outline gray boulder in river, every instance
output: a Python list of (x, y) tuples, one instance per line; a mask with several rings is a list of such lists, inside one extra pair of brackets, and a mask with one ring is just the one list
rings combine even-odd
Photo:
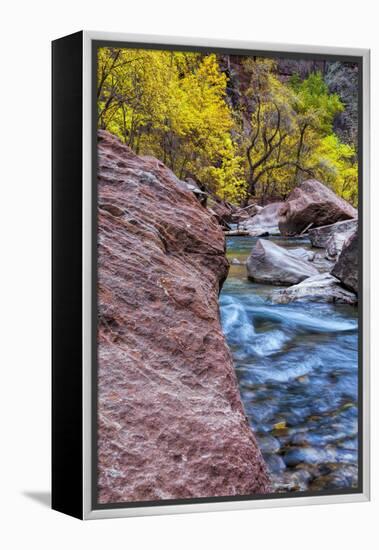
[(262, 208), (256, 206), (256, 214), (244, 221), (240, 225), (240, 229), (247, 230), (251, 236), (259, 237), (265, 235), (280, 235), (278, 224), (279, 216), (279, 212), (282, 206), (283, 202), (276, 202), (268, 205)]
[(359, 242), (358, 233), (357, 229), (345, 242), (336, 264), (331, 273), (340, 280), (345, 287), (358, 293), (358, 263), (359, 257), (358, 248)]
[(358, 226), (358, 219), (350, 219), (352, 220), (343, 221), (309, 230), (308, 235), (313, 247), (321, 248), (325, 248), (325, 254), (328, 259), (336, 261), (340, 253), (347, 238), (354, 233)]
[(300, 283), (289, 287), (285, 289), (277, 290), (272, 294), (272, 300), (274, 303), (285, 304), (298, 301), (336, 303), (343, 303), (353, 305), (357, 305), (357, 298), (355, 294), (346, 289), (341, 286), (340, 281), (329, 273), (325, 273), (313, 276), (306, 279)]
[(319, 274), (317, 269), (312, 265), (308, 259), (304, 259), (303, 253), (299, 254), (298, 251), (283, 248), (268, 240), (259, 239), (253, 248), (251, 253), (247, 260), (247, 268), (248, 278), (258, 283), (278, 285), (293, 285), (298, 283), (309, 277)]
[(347, 202), (343, 199), (339, 197), (331, 190), (317, 180), (312, 179), (304, 182), (293, 190), (283, 204), (280, 211), (279, 226), (281, 234), (289, 236), (301, 233), (312, 227), (318, 227), (357, 217), (357, 211)]

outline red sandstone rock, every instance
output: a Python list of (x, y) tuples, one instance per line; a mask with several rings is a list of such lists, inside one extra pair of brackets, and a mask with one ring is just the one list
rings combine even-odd
[(244, 413), (231, 356), (220, 327), (218, 307), (218, 291), (229, 270), (224, 253), (225, 244), (221, 228), (214, 218), (162, 163), (153, 158), (142, 159), (108, 133), (101, 130), (99, 134), (98, 310), (98, 502), (103, 503), (239, 495), (268, 492), (269, 488), (266, 467)]
[(280, 212), (279, 225), (280, 232), (284, 235), (293, 235), (298, 234), (310, 227), (318, 227), (335, 223), (343, 220), (352, 219), (357, 217), (357, 210), (343, 199), (339, 197), (323, 184), (316, 180), (307, 180), (293, 190), (282, 207)]

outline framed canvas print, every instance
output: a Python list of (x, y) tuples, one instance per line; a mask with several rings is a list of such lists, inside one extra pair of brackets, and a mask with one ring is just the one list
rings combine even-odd
[(82, 519), (275, 506), (363, 501), (369, 499), (369, 54), (367, 50), (82, 32), (53, 41), (53, 389), (52, 508)]

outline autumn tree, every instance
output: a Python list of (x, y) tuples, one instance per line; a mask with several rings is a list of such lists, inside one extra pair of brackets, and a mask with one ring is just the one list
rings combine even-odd
[(99, 94), (98, 107), (99, 126), (116, 134), (139, 154), (153, 155), (161, 159), (181, 178), (190, 176), (223, 198), (236, 201), (243, 195), (245, 183), (242, 166), (243, 162), (231, 137), (234, 122), (231, 109), (226, 101), (226, 76), (220, 69), (216, 56), (193, 53), (102, 48), (99, 56), (98, 67)]
[(296, 123), (298, 130), (298, 140), (296, 154), (295, 183), (299, 183), (299, 172), (303, 163), (303, 158), (308, 154), (316, 139), (322, 138), (332, 133), (333, 129), (333, 122), (337, 114), (343, 111), (343, 106), (337, 94), (330, 94), (327, 86), (320, 72), (310, 74), (308, 78), (302, 81), (296, 74), (290, 81), (290, 85), (295, 92), (294, 108), (296, 113)]
[(252, 199), (261, 203), (278, 198), (285, 199), (294, 186), (309, 177), (317, 177), (350, 202), (356, 205), (358, 181), (357, 155), (353, 145), (343, 143), (333, 131), (334, 120), (344, 107), (338, 95), (330, 92), (321, 73), (312, 73), (304, 80), (295, 74), (287, 83), (279, 76), (275, 60), (266, 58), (221, 56), (196, 52), (181, 52), (125, 48), (99, 48), (97, 68), (98, 126), (116, 135), (138, 154), (154, 156), (162, 160), (181, 179), (192, 178), (204, 189), (235, 203), (246, 203)]
[(277, 74), (275, 61), (270, 59), (250, 58), (244, 62), (244, 70), (249, 76), (249, 84), (244, 94), (242, 125), (242, 147), (246, 152), (246, 177), (248, 184), (246, 202), (251, 198), (265, 202), (267, 196), (285, 198), (290, 190), (308, 177), (317, 177), (328, 184), (336, 191), (350, 197), (353, 202), (355, 194), (353, 187), (357, 185), (356, 168), (352, 164), (354, 156), (353, 148), (343, 146), (333, 132), (333, 122), (337, 114), (343, 110), (343, 106), (338, 96), (329, 92), (321, 73), (312, 73), (303, 81), (296, 74), (288, 84), (280, 80)]

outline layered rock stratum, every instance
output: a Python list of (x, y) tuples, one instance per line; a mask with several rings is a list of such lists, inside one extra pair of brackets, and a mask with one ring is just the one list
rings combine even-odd
[(244, 412), (230, 352), (225, 342), (219, 321), (218, 293), (228, 271), (223, 233), (217, 221), (161, 162), (152, 158), (140, 158), (107, 132), (100, 131), (98, 138), (98, 463), (98, 503), (107, 503), (257, 494), (270, 491), (267, 470)]

